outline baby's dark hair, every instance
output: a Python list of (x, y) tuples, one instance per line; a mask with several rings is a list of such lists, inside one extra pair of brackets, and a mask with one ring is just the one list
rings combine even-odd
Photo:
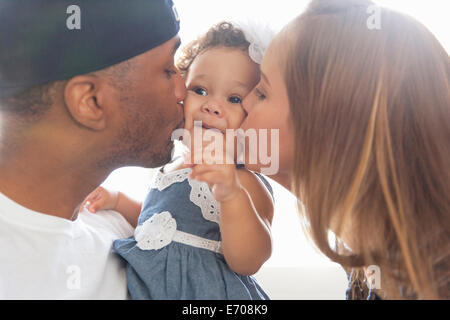
[(197, 56), (204, 51), (212, 48), (221, 47), (238, 48), (244, 51), (247, 50), (250, 44), (246, 39), (242, 30), (233, 25), (232, 23), (224, 21), (217, 24), (210, 28), (204, 35), (189, 43), (182, 49), (181, 55), (177, 61), (176, 65), (183, 77), (185, 77), (191, 65)]

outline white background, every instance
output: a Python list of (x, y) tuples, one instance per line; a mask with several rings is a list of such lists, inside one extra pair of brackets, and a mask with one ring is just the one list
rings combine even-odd
[[(346, 286), (346, 275), (339, 266), (331, 262), (317, 251), (312, 244), (303, 234), (296, 211), (296, 199), (285, 189), (271, 181), (274, 188), (276, 200), (275, 207), (275, 216), (272, 229), (274, 242), (273, 255), (256, 275), (260, 283), (272, 299), (344, 299)], [(292, 0), (263, 1), (248, 0), (174, 0), (181, 19), (181, 26), (180, 37), (185, 44), (207, 30), (213, 24), (225, 19), (240, 20), (255, 19), (261, 21), (268, 22), (276, 32), (304, 9), (308, 1)], [(450, 21), (449, 17), (450, 1), (446, 0), (378, 0), (377, 3), (411, 15), (422, 22), (436, 35), (448, 52), (450, 51)], [(131, 167), (119, 169), (113, 172), (103, 185), (109, 188), (120, 190), (137, 199), (143, 200), (145, 196), (153, 171), (148, 169)]]

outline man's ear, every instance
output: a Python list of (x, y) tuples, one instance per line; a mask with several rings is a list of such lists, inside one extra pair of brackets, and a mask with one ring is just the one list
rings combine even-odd
[(104, 96), (107, 85), (105, 81), (98, 77), (90, 75), (80, 75), (70, 79), (66, 85), (64, 92), (64, 97), (67, 108), (73, 119), (81, 125), (94, 130), (103, 130), (106, 126), (106, 118), (105, 101)]

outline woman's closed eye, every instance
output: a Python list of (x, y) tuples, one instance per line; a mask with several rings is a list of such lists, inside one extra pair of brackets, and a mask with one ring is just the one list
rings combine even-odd
[(266, 95), (258, 88), (255, 88), (254, 91), (254, 93), (259, 100), (263, 100), (266, 99)]

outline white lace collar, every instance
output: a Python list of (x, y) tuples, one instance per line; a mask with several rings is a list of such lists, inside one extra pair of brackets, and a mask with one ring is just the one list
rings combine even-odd
[(171, 185), (175, 183), (181, 182), (188, 178), (189, 174), (192, 172), (192, 169), (188, 168), (184, 169), (182, 169), (166, 173), (161, 172), (161, 170), (158, 170), (157, 174), (153, 183), (153, 188), (157, 188), (160, 192), (161, 191), (165, 189)]

